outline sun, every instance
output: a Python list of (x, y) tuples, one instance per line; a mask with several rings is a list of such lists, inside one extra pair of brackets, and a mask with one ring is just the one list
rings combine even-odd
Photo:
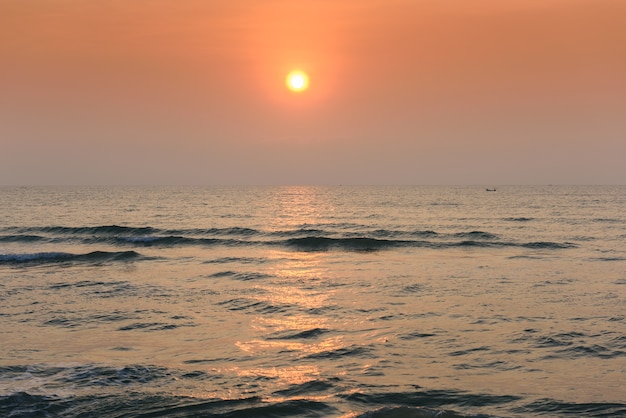
[(309, 83), (309, 79), (308, 75), (304, 72), (300, 70), (294, 70), (289, 73), (286, 78), (286, 84), (289, 89), (294, 92), (302, 92), (308, 89)]

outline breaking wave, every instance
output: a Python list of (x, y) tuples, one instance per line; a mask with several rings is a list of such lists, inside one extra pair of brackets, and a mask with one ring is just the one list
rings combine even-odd
[[(457, 248), (495, 248), (514, 247), (536, 249), (563, 249), (575, 247), (572, 243), (545, 242), (541, 241), (521, 242), (507, 241), (492, 233), (484, 231), (464, 231), (452, 233), (440, 233), (430, 230), (405, 230), (375, 229), (368, 231), (365, 226), (354, 228), (350, 231), (342, 231), (303, 227), (291, 230), (265, 231), (252, 228), (241, 227), (198, 229), (162, 229), (150, 227), (131, 227), (112, 225), (91, 227), (66, 227), (54, 226), (21, 228), (11, 227), (2, 229), (7, 235), (0, 235), (0, 242), (33, 243), (75, 243), (91, 245), (105, 244), (121, 247), (174, 247), (197, 246), (205, 247), (218, 246), (248, 246), (255, 245), (280, 246), (299, 251), (326, 251), (331, 250), (354, 251), (376, 251), (397, 248), (430, 248), (434, 249)], [(87, 256), (58, 253), (44, 253), (19, 256), (5, 255), (2, 260), (14, 263), (33, 260), (64, 261), (81, 258), (109, 257), (97, 252)], [(123, 252), (113, 258), (130, 257), (131, 253)]]
[(100, 263), (122, 261), (134, 261), (145, 257), (134, 251), (109, 252), (105, 251), (94, 251), (84, 254), (76, 254), (60, 252), (47, 252), (19, 254), (0, 254), (0, 265), (32, 265), (56, 263)]

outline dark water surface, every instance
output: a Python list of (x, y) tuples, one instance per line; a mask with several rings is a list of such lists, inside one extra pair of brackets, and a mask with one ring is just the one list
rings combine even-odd
[(626, 187), (502, 187), (491, 193), (480, 187), (388, 187), (0, 188), (0, 416), (136, 417), (247, 416), (293, 417), (619, 416), (626, 412)]

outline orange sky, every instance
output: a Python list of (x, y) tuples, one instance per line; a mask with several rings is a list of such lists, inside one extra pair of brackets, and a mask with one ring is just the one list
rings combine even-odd
[[(620, 0), (254, 0), (0, 0), (0, 184), (548, 184), (626, 184), (626, 1)], [(295, 67), (309, 72), (311, 84), (306, 93), (294, 94), (285, 88), (284, 76)]]

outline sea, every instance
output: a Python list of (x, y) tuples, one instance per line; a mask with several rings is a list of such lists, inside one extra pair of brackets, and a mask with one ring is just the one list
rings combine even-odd
[(0, 417), (420, 417), (626, 417), (626, 186), (501, 186), (489, 191), (486, 186), (178, 187), (0, 187)]

